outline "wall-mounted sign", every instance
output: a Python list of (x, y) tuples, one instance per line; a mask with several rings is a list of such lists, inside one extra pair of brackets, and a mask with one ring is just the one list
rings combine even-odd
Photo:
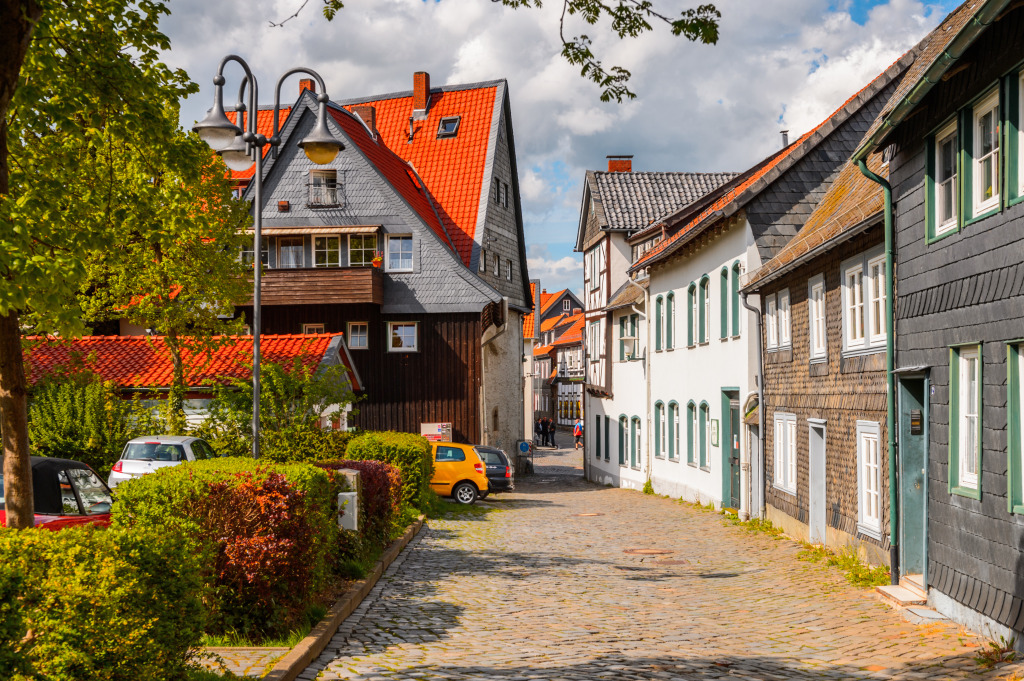
[(715, 447), (719, 447), (719, 419), (711, 419), (711, 445)]
[(421, 434), (428, 440), (433, 441), (452, 442), (452, 423), (421, 423)]

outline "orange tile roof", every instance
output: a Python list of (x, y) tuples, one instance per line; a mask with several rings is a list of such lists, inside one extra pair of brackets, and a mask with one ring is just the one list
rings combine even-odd
[[(137, 388), (161, 388), (170, 386), (173, 369), (169, 352), (160, 336), (93, 336), (68, 340), (49, 338), (31, 337), (26, 340), (27, 373), (30, 384), (48, 375), (62, 374), (79, 365), (122, 387)], [(246, 379), (252, 375), (252, 336), (237, 336), (208, 355), (197, 358), (197, 365), (186, 378), (186, 385), (193, 387), (205, 387), (223, 381), (224, 377)], [(288, 363), (297, 360), (307, 367), (314, 368), (321, 362), (333, 337), (341, 334), (319, 334), (315, 335), (261, 335), (261, 362)], [(349, 357), (342, 352), (342, 360), (349, 369), (348, 375), (355, 389), (359, 390), (358, 377)], [(189, 363), (189, 354), (185, 352), (185, 362)]]
[(582, 314), (578, 315), (574, 315), (572, 325), (561, 335), (557, 338), (553, 344), (555, 346), (561, 346), (577, 344), (582, 342), (583, 338), (583, 331), (585, 324), (585, 320)]
[(549, 331), (556, 327), (556, 326), (568, 316), (563, 313), (557, 317), (550, 318), (542, 321), (541, 328), (542, 333)]
[(535, 357), (549, 354), (553, 346), (554, 345), (544, 345), (546, 346), (541, 346), (534, 349), (534, 355)]
[(560, 297), (568, 291), (568, 289), (562, 289), (562, 290), (549, 294), (542, 293), (542, 298), (541, 313), (542, 315), (547, 312), (551, 305), (555, 303)]
[[(523, 324), (523, 337), (529, 339), (534, 338), (535, 332), (535, 313), (532, 309), (528, 314), (524, 315)], [(531, 298), (536, 306), (536, 282), (531, 282), (530, 284)]]

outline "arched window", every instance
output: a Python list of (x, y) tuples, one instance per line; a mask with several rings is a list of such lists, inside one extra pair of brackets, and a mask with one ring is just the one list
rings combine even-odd
[(732, 335), (737, 337), (740, 333), (740, 312), (739, 297), (741, 266), (737, 260), (732, 267), (732, 285), (731, 289), (732, 307)]
[(622, 466), (626, 464), (627, 438), (627, 429), (628, 421), (626, 415), (620, 415), (618, 422), (619, 426), (618, 443), (618, 453), (619, 465)]
[(729, 334), (729, 271), (728, 267), (723, 267), (720, 273), (720, 338), (724, 339), (728, 338)]
[(667, 418), (663, 401), (659, 401), (655, 403), (654, 418), (654, 450), (657, 457), (664, 458), (667, 447)]
[(710, 337), (710, 313), (709, 286), (710, 278), (705, 274), (700, 281), (699, 288), (699, 343), (709, 342)]
[(687, 407), (687, 462), (691, 464), (696, 464), (695, 454), (696, 450), (695, 441), (697, 430), (697, 415), (695, 403), (690, 401)]
[(655, 351), (662, 351), (662, 334), (663, 324), (664, 304), (662, 295), (658, 295), (656, 298), (655, 309)]
[(710, 444), (710, 430), (709, 407), (707, 402), (701, 402), (699, 409), (699, 420), (698, 424), (699, 428), (699, 464), (702, 469), (708, 467), (708, 448)]
[(679, 447), (680, 443), (679, 438), (679, 407), (677, 402), (673, 401), (669, 403), (668, 414), (668, 460), (675, 460), (680, 451)]
[(631, 455), (631, 466), (638, 469), (642, 450), (641, 445), (641, 422), (639, 416), (633, 416), (631, 423), (631, 445), (630, 449)]
[(670, 291), (666, 297), (665, 339), (665, 348), (671, 351), (674, 347), (674, 319), (675, 315), (674, 304), (674, 293)]
[(688, 289), (687, 334), (687, 344), (692, 347), (695, 343), (697, 335), (697, 322), (698, 318), (697, 311), (696, 283), (691, 283)]

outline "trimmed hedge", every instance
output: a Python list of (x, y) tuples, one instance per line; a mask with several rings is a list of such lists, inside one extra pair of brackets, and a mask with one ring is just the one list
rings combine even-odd
[(180, 464), (122, 484), (113, 508), (113, 526), (138, 529), (177, 530), (196, 539), (202, 547), (212, 596), (208, 600), (208, 633), (276, 634), (286, 632), (299, 621), (329, 580), (338, 548), (336, 496), (343, 482), (330, 472), (305, 464), (283, 464), (263, 465), (250, 459), (228, 458)]
[(46, 679), (54, 681), (131, 681), (187, 678), (191, 659), (200, 644), (204, 618), (201, 558), (192, 543), (181, 535), (141, 529), (124, 530), (83, 527), (53, 532), (42, 530), (0, 530), (0, 678)]
[(326, 461), (344, 459), (347, 446), (355, 434), (345, 431), (336, 431), (307, 428), (276, 431), (264, 431), (261, 437), (261, 455), (264, 460), (283, 463)]
[(402, 502), (402, 475), (398, 468), (387, 463), (376, 461), (337, 460), (329, 462), (317, 462), (316, 466), (329, 470), (352, 469), (360, 472), (361, 492), (360, 505), (364, 520), (362, 534), (367, 548), (382, 548), (389, 544), (401, 514)]
[(353, 438), (348, 444), (346, 455), (347, 460), (372, 460), (381, 461), (394, 465), (401, 471), (403, 483), (403, 501), (417, 507), (421, 504), (430, 488), (429, 484), (433, 473), (433, 459), (429, 441), (421, 435), (395, 432), (369, 432)]

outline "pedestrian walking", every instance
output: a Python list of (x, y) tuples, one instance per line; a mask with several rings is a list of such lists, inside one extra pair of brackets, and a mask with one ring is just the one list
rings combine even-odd
[(542, 446), (544, 442), (543, 418), (537, 418), (534, 427), (535, 437), (534, 441), (536, 446)]
[(574, 449), (579, 449), (582, 445), (581, 441), (583, 437), (583, 425), (581, 419), (577, 418), (573, 430), (573, 435), (575, 440), (575, 444)]
[(543, 433), (542, 431), (545, 446), (554, 446), (553, 433), (554, 425), (551, 419), (546, 416), (543, 420)]

